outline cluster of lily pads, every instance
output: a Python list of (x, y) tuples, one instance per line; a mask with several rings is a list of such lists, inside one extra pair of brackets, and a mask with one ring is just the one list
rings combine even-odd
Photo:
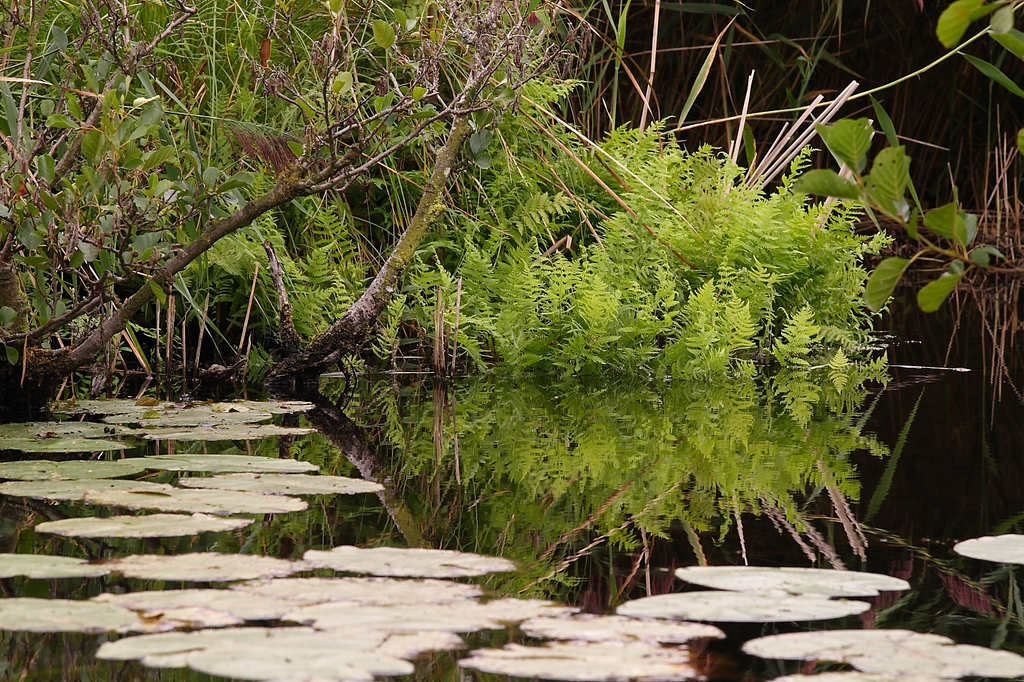
[[(153, 668), (183, 668), (236, 679), (338, 681), (411, 674), (422, 653), (466, 649), (462, 634), (515, 627), (532, 643), (477, 649), (458, 661), (463, 669), (522, 677), (562, 680), (689, 680), (706, 674), (692, 648), (696, 643), (726, 636), (710, 623), (818, 621), (859, 614), (871, 608), (862, 598), (910, 588), (905, 580), (871, 573), (814, 569), (735, 567), (691, 567), (677, 570), (679, 580), (706, 588), (627, 601), (612, 615), (579, 614), (575, 608), (537, 599), (489, 598), (477, 584), (455, 581), (517, 568), (504, 558), (436, 549), (342, 546), (305, 552), (301, 560), (208, 552), (169, 555), (131, 555), (92, 562), (68, 557), (0, 553), (0, 578), (23, 576), (38, 579), (78, 578), (114, 574), (141, 580), (223, 583), (226, 587), (107, 593), (85, 600), (0, 598), (0, 629), (36, 632), (116, 633), (128, 636), (101, 644), (96, 656), (103, 660), (136, 661)], [(301, 496), (380, 491), (382, 486), (369, 481), (316, 474), (317, 466), (302, 461), (237, 455), (167, 454), (116, 460), (64, 461), (40, 460), (0, 463), (0, 494), (155, 512), (142, 515), (72, 518), (38, 524), (35, 531), (77, 537), (162, 537), (239, 529), (253, 520), (229, 514), (285, 513), (306, 508)], [(848, 665), (851, 671), (783, 677), (778, 680), (925, 681), (971, 676), (1024, 677), (1024, 656), (956, 643), (944, 637), (901, 630), (832, 630), (775, 635), (747, 641), (743, 651), (763, 658), (835, 662)], [(0, 428), (0, 448), (49, 452), (104, 451), (124, 447), (123, 437), (190, 439), (250, 438), (306, 432), (269, 423), (275, 415), (309, 408), (301, 403), (216, 403), (196, 406), (149, 402), (85, 402), (66, 409), (66, 414), (104, 414), (103, 422), (66, 422)], [(967, 541), (954, 548), (965, 556), (1024, 564), (1024, 536), (1005, 535)], [(153, 471), (179, 472), (177, 486), (130, 479)]]

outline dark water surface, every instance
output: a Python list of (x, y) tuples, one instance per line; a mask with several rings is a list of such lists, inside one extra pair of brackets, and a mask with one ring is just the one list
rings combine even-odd
[[(885, 627), (939, 633), (967, 643), (1024, 653), (1024, 569), (960, 558), (950, 548), (961, 539), (1024, 530), (1024, 408), (1011, 386), (996, 400), (984, 346), (963, 333), (948, 343), (954, 319), (922, 317), (906, 308), (892, 321), (897, 341), (889, 348), (891, 382), (884, 387), (852, 372), (783, 373), (769, 379), (736, 379), (708, 385), (540, 383), (476, 378), (444, 391), (413, 375), (388, 375), (360, 383), (352, 395), (343, 395), (343, 384), (325, 383), (325, 400), (311, 421), (321, 432), (287, 442), (178, 444), (176, 451), (281, 454), (316, 462), (324, 473), (372, 478), (386, 486), (382, 494), (312, 498), (306, 512), (265, 517), (247, 530), (171, 540), (64, 540), (33, 533), (32, 526), (40, 521), (94, 513), (88, 507), (0, 497), (0, 551), (88, 557), (212, 550), (299, 558), (304, 551), (345, 544), (443, 547), (506, 556), (522, 565), (522, 571), (479, 581), (495, 593), (563, 600), (590, 612), (608, 612), (627, 599), (689, 589), (673, 577), (672, 568), (696, 565), (820, 566), (874, 571), (905, 578), (913, 590), (874, 597), (872, 610), (860, 616), (814, 624), (726, 625), (727, 639), (704, 648), (697, 657), (709, 679), (765, 680), (786, 673), (837, 669), (749, 658), (738, 651), (743, 640), (765, 634), (810, 629)], [(206, 680), (208, 675), (95, 661), (92, 655), (103, 636), (0, 634), (0, 680)], [(104, 591), (173, 588), (181, 585), (103, 578), (72, 581), (0, 580), (3, 596), (86, 598)], [(416, 678), (435, 680), (461, 679), (452, 654), (424, 660)], [(522, 635), (501, 632), (469, 638), (470, 643), (497, 646)], [(1006, 369), (1022, 388), (1021, 345), (1017, 346)], [(960, 367), (969, 371), (904, 367)]]

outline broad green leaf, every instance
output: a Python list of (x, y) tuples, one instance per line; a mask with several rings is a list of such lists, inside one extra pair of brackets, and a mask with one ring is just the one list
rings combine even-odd
[(965, 273), (955, 274), (944, 273), (940, 277), (921, 288), (918, 292), (917, 301), (920, 309), (925, 312), (933, 312), (937, 310), (955, 288)]
[(1021, 128), (1017, 134), (1016, 140), (1018, 151), (1024, 156), (1024, 128)]
[(37, 157), (35, 161), (39, 175), (47, 184), (52, 183), (55, 175), (55, 162), (53, 157), (48, 154), (44, 154)]
[(960, 218), (957, 222), (954, 236), (957, 242), (963, 246), (966, 247), (973, 243), (978, 231), (978, 215), (961, 211)]
[(378, 19), (373, 21), (372, 28), (375, 43), (381, 48), (386, 50), (393, 46), (395, 42), (395, 32), (393, 27), (387, 22)]
[(963, 55), (968, 61), (991, 80), (1002, 86), (1018, 97), (1024, 98), (1024, 90), (1011, 79), (996, 66), (982, 59), (969, 55)]
[(986, 269), (990, 266), (990, 254), (985, 250), (980, 248), (972, 250), (969, 256), (972, 263), (981, 268)]
[(866, 165), (868, 152), (870, 148), (873, 131), (869, 120), (865, 118), (858, 119), (845, 119), (831, 125), (816, 124), (815, 128), (835, 158), (858, 174), (862, 173)]
[(990, 19), (990, 28), (993, 34), (1007, 34), (1014, 27), (1014, 6), (1010, 4), (997, 9), (992, 15)]
[(241, 187), (250, 186), (254, 180), (253, 174), (243, 171), (233, 174), (226, 182), (216, 188), (215, 193), (223, 193)]
[(881, 104), (874, 96), (870, 96), (872, 106), (879, 124), (885, 136), (890, 147), (897, 147), (900, 143), (894, 125), (890, 117)]
[(202, 178), (204, 185), (211, 188), (214, 187), (219, 180), (221, 175), (220, 169), (214, 166), (209, 166), (202, 172)]
[(145, 154), (142, 167), (142, 171), (148, 171), (168, 161), (174, 157), (176, 152), (174, 147), (168, 145), (151, 151)]
[(875, 157), (870, 174), (865, 180), (868, 195), (878, 207), (890, 215), (905, 218), (906, 203), (904, 197), (910, 179), (909, 172), (910, 159), (906, 156), (904, 146), (886, 147)]
[(489, 145), (493, 137), (493, 133), (490, 130), (485, 129), (474, 132), (470, 137), (469, 142), (470, 149), (473, 155), (477, 155)]
[(871, 310), (876, 311), (881, 309), (888, 300), (896, 285), (910, 263), (910, 259), (891, 257), (883, 260), (868, 277), (865, 292), (866, 303)]
[(418, 102), (427, 92), (426, 88), (421, 87), (417, 86), (412, 89), (411, 94), (412, 100)]
[(167, 294), (161, 286), (152, 279), (147, 280), (147, 281), (150, 288), (156, 299), (163, 305), (167, 303)]
[(74, 129), (79, 127), (77, 123), (76, 123), (68, 117), (62, 114), (51, 114), (46, 121), (46, 126), (53, 128), (63, 128)]
[(936, 28), (936, 35), (942, 45), (948, 49), (957, 45), (970, 24), (976, 17), (972, 16), (984, 5), (984, 0), (956, 0), (943, 11), (938, 20)]
[(7, 136), (15, 140), (21, 136), (17, 126), (18, 118), (18, 108), (7, 82), (0, 82), (0, 108), (4, 115), (0, 120), (0, 127)]
[(962, 220), (956, 202), (952, 202), (940, 207), (932, 210), (926, 213), (924, 220), (924, 224), (935, 234), (946, 239), (953, 239), (956, 229), (958, 220)]
[(1004, 34), (996, 34), (992, 37), (1003, 46), (1007, 50), (1019, 58), (1024, 59), (1024, 33), (1015, 29), (1011, 29), (1010, 31)]
[(99, 153), (102, 136), (98, 130), (91, 130), (86, 132), (82, 135), (81, 148), (83, 154), (91, 161), (96, 161)]
[(0, 309), (0, 327), (7, 329), (13, 327), (17, 318), (17, 312), (12, 307), (6, 306), (2, 306)]
[(332, 82), (331, 86), (332, 92), (336, 95), (343, 95), (351, 89), (353, 82), (353, 74), (347, 70), (342, 72), (339, 72)]
[(343, 0), (328, 0), (327, 5), (332, 14), (337, 15), (341, 12), (343, 5)]
[(809, 171), (800, 176), (795, 185), (795, 190), (803, 193), (851, 199), (859, 199), (861, 195), (860, 188), (854, 183), (841, 177), (834, 171), (830, 169), (819, 169)]

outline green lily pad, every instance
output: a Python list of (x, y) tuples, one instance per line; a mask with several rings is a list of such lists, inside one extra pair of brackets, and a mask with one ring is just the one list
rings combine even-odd
[(1003, 535), (983, 537), (968, 540), (957, 543), (953, 548), (954, 552), (966, 557), (998, 563), (1024, 564), (1024, 535), (1016, 534), (1003, 534)]
[(245, 406), (233, 408), (220, 408), (218, 403), (206, 404), (197, 403), (181, 404), (167, 404), (156, 406), (137, 406), (120, 413), (110, 413), (103, 417), (104, 421), (111, 424), (134, 424), (148, 431), (157, 428), (181, 428), (202, 426), (255, 424), (272, 420), (273, 416), (270, 412), (251, 409)]
[(200, 514), (183, 515), (165, 514), (153, 514), (142, 516), (87, 517), (67, 519), (42, 523), (35, 527), (36, 532), (54, 534), (69, 537), (112, 537), (131, 538), (192, 536), (204, 532), (216, 532), (234, 530), (251, 524), (253, 520), (246, 518), (224, 518)]
[(88, 491), (83, 500), (90, 504), (169, 512), (204, 513), (222, 515), (238, 513), (263, 514), (286, 513), (307, 509), (307, 503), (301, 499), (283, 496), (218, 490), (189, 490), (178, 488), (170, 488), (159, 491), (111, 490)]
[(101, 565), (89, 564), (87, 560), (69, 557), (26, 554), (0, 554), (0, 578), (8, 578), (16, 576), (23, 576), (35, 579), (84, 578), (101, 576), (111, 572)]
[(515, 564), (506, 559), (448, 550), (391, 547), (361, 548), (353, 546), (340, 546), (328, 551), (310, 550), (303, 557), (314, 566), (345, 572), (397, 577), (452, 578), (484, 575), (495, 572), (505, 572), (517, 570)]
[(748, 641), (742, 648), (746, 653), (764, 658), (794, 659), (846, 663), (861, 671), (897, 674), (931, 675), (942, 678), (955, 678), (969, 676), (1010, 678), (1024, 676), (1024, 657), (1008, 651), (999, 651), (971, 645), (958, 645), (946, 637), (903, 630), (831, 630), (773, 635)]
[(219, 409), (246, 408), (256, 411), (268, 412), (275, 415), (284, 414), (292, 414), (308, 412), (316, 406), (312, 402), (287, 400), (277, 401), (272, 400), (268, 401), (259, 401), (237, 400), (235, 401), (216, 403), (214, 409)]
[(142, 462), (151, 470), (179, 471), (200, 473), (301, 473), (319, 470), (317, 465), (299, 460), (254, 456), (224, 454), (202, 455), (159, 455), (142, 458)]
[(0, 484), (0, 494), (17, 497), (25, 497), (55, 501), (83, 501), (87, 494), (99, 492), (120, 492), (135, 491), (149, 493), (164, 493), (175, 489), (169, 485), (140, 481), (112, 479), (80, 479), (63, 481), (13, 481)]
[(59, 421), (57, 422), (41, 422), (15, 423), (0, 425), (0, 450), (15, 450), (38, 453), (53, 452), (93, 452), (125, 449), (126, 445), (119, 441), (111, 440), (111, 436), (125, 431), (117, 427), (89, 422)]
[(687, 582), (715, 589), (744, 592), (758, 592), (781, 591), (789, 594), (840, 597), (862, 597), (877, 596), (880, 591), (900, 591), (909, 589), (910, 585), (905, 580), (885, 575), (862, 572), (807, 568), (782, 568), (739, 566), (699, 566), (677, 569), (675, 576)]
[(293, 427), (285, 427), (272, 424), (262, 424), (231, 423), (227, 424), (199, 425), (184, 428), (177, 427), (169, 428), (147, 428), (143, 437), (148, 440), (204, 441), (260, 440), (273, 437), (302, 435), (312, 433), (314, 429)]
[(832, 600), (820, 597), (737, 592), (699, 591), (695, 592), (667, 594), (642, 598), (624, 603), (615, 611), (620, 615), (641, 618), (660, 618), (720, 622), (796, 622), (831, 619), (862, 613), (871, 607), (867, 602), (844, 600)]
[[(102, 643), (95, 655), (100, 660), (145, 660), (150, 657), (166, 661), (169, 665), (153, 667), (184, 667), (184, 660), (176, 661), (173, 657), (213, 647), (245, 645), (250, 642), (261, 643), (266, 646), (276, 646), (279, 640), (291, 644), (297, 639), (314, 637), (319, 633), (311, 628), (278, 628), (245, 627), (222, 630), (202, 630), (185, 633), (176, 632), (135, 636)], [(384, 633), (370, 633), (373, 642), (367, 645), (370, 649), (384, 640)], [(365, 637), (349, 639), (365, 642)]]
[(555, 618), (549, 617), (533, 618), (522, 623), (519, 628), (528, 636), (541, 639), (598, 642), (618, 641), (623, 642), (640, 641), (652, 644), (671, 643), (683, 643), (696, 639), (721, 639), (726, 636), (720, 629), (706, 624), (655, 620), (643, 620), (618, 616), (608, 616), (589, 614), (578, 614), (568, 618)]
[(96, 479), (117, 478), (137, 475), (147, 470), (137, 457), (128, 459), (106, 460), (66, 461), (57, 462), (45, 460), (26, 460), (0, 463), (0, 479), (8, 479), (26, 481)]
[(189, 582), (222, 582), (284, 576), (310, 568), (302, 562), (291, 561), (264, 556), (207, 552), (195, 552), (178, 555), (132, 555), (106, 561), (102, 564), (112, 572), (120, 573), (126, 577), (147, 580), (159, 580)]
[(105, 593), (93, 598), (93, 601), (113, 604), (127, 609), (145, 614), (164, 613), (173, 618), (177, 610), (197, 607), (202, 607), (227, 614), (243, 621), (277, 620), (294, 608), (294, 604), (288, 601), (233, 590), (215, 589), (185, 589), (181, 590), (161, 590), (113, 594)]
[(232, 585), (231, 589), (280, 600), (287, 600), (292, 606), (317, 604), (329, 602), (346, 602), (367, 605), (385, 606), (419, 604), (444, 604), (479, 598), (482, 594), (481, 588), (475, 585), (436, 580), (419, 580), (379, 578), (314, 578), (289, 578), (258, 581)]
[(10, 598), (0, 600), (0, 630), (38, 632), (67, 632), (94, 633), (113, 632), (134, 622), (137, 618), (133, 612), (113, 605), (82, 601), (58, 599)]
[(501, 649), (480, 649), (473, 651), (471, 656), (459, 661), (459, 667), (478, 671), (516, 677), (587, 682), (613, 682), (633, 680), (685, 680), (702, 678), (702, 673), (693, 663), (689, 650), (678, 648), (667, 648), (636, 642), (601, 642), (571, 643), (559, 642), (533, 648), (510, 643)]
[(51, 406), (51, 413), (65, 415), (105, 415), (147, 411), (152, 410), (172, 410), (176, 407), (175, 403), (164, 401), (155, 401), (148, 399), (139, 400), (131, 399), (85, 399), (54, 402)]
[(343, 602), (331, 602), (298, 608), (285, 615), (283, 619), (322, 629), (334, 629), (346, 627), (362, 627), (393, 632), (415, 632), (438, 631), (465, 633), (489, 629), (502, 629), (510, 625), (541, 616), (558, 617), (574, 613), (576, 609), (541, 600), (505, 598), (482, 603), (469, 601), (430, 605), (428, 609), (422, 604), (404, 604), (389, 606), (367, 606)]
[(200, 478), (183, 478), (178, 481), (181, 486), (192, 488), (217, 489), (283, 495), (323, 495), (369, 493), (383, 490), (383, 486), (377, 483), (365, 480), (337, 476), (286, 474), (261, 474), (239, 473)]

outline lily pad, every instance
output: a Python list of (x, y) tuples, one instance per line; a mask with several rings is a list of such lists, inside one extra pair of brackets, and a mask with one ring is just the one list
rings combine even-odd
[(105, 567), (89, 563), (85, 560), (71, 557), (27, 554), (0, 554), (0, 578), (8, 578), (16, 576), (23, 576), (35, 579), (84, 578), (101, 576), (111, 572)]
[(308, 412), (316, 406), (312, 403), (307, 401), (288, 400), (274, 401), (261, 401), (237, 400), (228, 402), (215, 403), (213, 409), (230, 409), (247, 408), (251, 410), (266, 412), (277, 415), (280, 414), (292, 414)]
[(112, 479), (81, 479), (64, 481), (13, 481), (0, 484), (0, 494), (17, 497), (25, 497), (55, 501), (83, 501), (87, 494), (101, 492), (121, 492), (134, 491), (151, 494), (168, 492), (175, 489), (170, 485), (139, 481)]
[(820, 597), (771, 594), (709, 591), (667, 594), (643, 598), (624, 603), (615, 611), (620, 615), (642, 618), (661, 618), (721, 622), (797, 622), (832, 619), (862, 613), (872, 606), (867, 602), (843, 600), (832, 600)]
[(789, 594), (840, 597), (862, 597), (877, 596), (880, 591), (899, 591), (909, 589), (910, 585), (905, 580), (885, 575), (862, 572), (807, 568), (784, 568), (737, 566), (696, 566), (676, 570), (675, 576), (686, 582), (717, 589), (744, 592), (760, 592), (781, 591)]
[(102, 564), (112, 572), (120, 573), (126, 577), (147, 580), (157, 580), (191, 582), (211, 582), (232, 581), (284, 576), (310, 568), (302, 562), (285, 560), (264, 556), (207, 552), (197, 552), (177, 555), (132, 555), (106, 561)]
[[(303, 627), (277, 628), (257, 628), (249, 627), (224, 630), (204, 630), (188, 633), (171, 633), (131, 637), (103, 644), (97, 653), (97, 657), (104, 660), (140, 660), (147, 666), (166, 668), (187, 666), (192, 654), (204, 651), (228, 651), (241, 652), (253, 650), (271, 652), (275, 659), (279, 653), (295, 658), (317, 659), (325, 655), (343, 652), (370, 652), (390, 658), (412, 658), (425, 651), (456, 649), (463, 646), (461, 639), (448, 633), (428, 633), (394, 634), (365, 629), (357, 630), (352, 629), (319, 631)], [(276, 676), (287, 680), (308, 679), (308, 675), (298, 668)], [(328, 674), (324, 679), (339, 679)]]
[(158, 428), (177, 428), (220, 425), (244, 425), (270, 421), (274, 416), (269, 412), (246, 409), (238, 410), (214, 410), (210, 405), (190, 404), (179, 406), (172, 404), (139, 408), (121, 413), (109, 414), (102, 419), (109, 424), (133, 424), (147, 431)]
[(300, 680), (312, 677), (339, 680), (371, 680), (376, 676), (408, 675), (414, 672), (415, 667), (408, 661), (370, 651), (327, 649), (309, 646), (301, 641), (290, 647), (270, 648), (255, 645), (246, 647), (207, 649), (189, 654), (185, 659), (188, 668), (211, 675), (244, 680), (270, 680), (279, 679)]
[(912, 675), (881, 673), (870, 673), (858, 671), (843, 671), (839, 672), (829, 672), (814, 674), (801, 674), (789, 675), (772, 679), (771, 682), (948, 682), (948, 678), (925, 675)]
[(202, 514), (181, 515), (167, 514), (154, 514), (141, 516), (85, 517), (46, 522), (36, 526), (35, 531), (42, 533), (48, 533), (70, 537), (114, 537), (129, 538), (190, 536), (205, 532), (229, 531), (244, 527), (252, 523), (252, 519), (244, 518), (223, 518)]
[(328, 602), (346, 602), (365, 605), (383, 606), (421, 604), (443, 604), (475, 599), (482, 595), (482, 590), (475, 585), (435, 580), (400, 580), (385, 578), (315, 578), (291, 578), (257, 581), (231, 585), (232, 589), (256, 595), (290, 601), (293, 606), (318, 604)]
[(459, 661), (460, 667), (479, 671), (516, 677), (595, 682), (610, 682), (632, 680), (686, 680), (700, 678), (701, 672), (692, 663), (690, 654), (686, 649), (660, 647), (637, 642), (627, 643), (616, 642), (564, 643), (560, 642), (532, 648), (511, 643), (501, 649), (478, 649), (469, 657)]
[(543, 639), (597, 642), (618, 641), (622, 642), (639, 641), (655, 644), (662, 643), (683, 643), (696, 639), (720, 639), (725, 637), (724, 633), (716, 627), (698, 623), (672, 622), (661, 620), (643, 620), (618, 616), (605, 616), (590, 614), (579, 614), (569, 618), (544, 617), (527, 620), (520, 625), (520, 629), (528, 636)]
[(282, 495), (323, 495), (368, 493), (383, 490), (383, 485), (362, 479), (323, 475), (273, 474), (261, 474), (239, 473), (200, 478), (193, 477), (180, 479), (179, 484), (186, 487), (240, 491)]
[(272, 437), (301, 435), (311, 433), (315, 430), (309, 428), (287, 427), (270, 424), (230, 424), (197, 425), (186, 428), (175, 427), (171, 428), (147, 428), (143, 437), (148, 440), (201, 441), (258, 440)]
[(332, 569), (336, 571), (398, 577), (453, 578), (483, 575), (494, 572), (505, 572), (517, 570), (515, 564), (506, 559), (450, 550), (387, 547), (363, 548), (345, 545), (328, 551), (310, 550), (304, 555), (304, 559), (316, 567)]
[(386, 606), (365, 606), (356, 604), (331, 602), (299, 608), (285, 615), (284, 619), (323, 629), (358, 627), (396, 632), (439, 631), (465, 633), (489, 629), (498, 629), (540, 616), (565, 616), (577, 611), (573, 608), (557, 605), (549, 601), (507, 598), (483, 603), (469, 601), (432, 605), (428, 609), (422, 604)]
[(60, 421), (56, 422), (41, 422), (15, 423), (0, 425), (0, 450), (8, 449), (29, 452), (91, 452), (124, 449), (127, 445), (118, 441), (110, 440), (110, 437), (122, 431), (118, 427), (90, 422)]
[(133, 612), (113, 605), (84, 601), (57, 599), (9, 598), (0, 600), (0, 630), (39, 632), (67, 632), (94, 633), (113, 632), (134, 622), (137, 618)]
[(211, 473), (301, 473), (319, 470), (318, 465), (298, 460), (255, 456), (224, 454), (205, 454), (203, 455), (160, 455), (141, 458), (149, 470), (160, 470)]
[(66, 461), (59, 462), (44, 460), (26, 460), (0, 463), (0, 479), (8, 479), (26, 481), (61, 480), (97, 479), (117, 478), (138, 475), (147, 470), (138, 457), (129, 459), (107, 460)]
[(253, 514), (294, 512), (306, 509), (308, 505), (302, 499), (275, 495), (213, 490), (189, 490), (177, 488), (158, 491), (112, 490), (86, 492), (84, 501), (91, 504), (170, 512), (194, 512), (224, 515), (236, 513), (249, 513)]
[(164, 613), (171, 614), (180, 609), (203, 607), (232, 616), (242, 621), (276, 620), (294, 608), (294, 604), (287, 601), (238, 591), (218, 589), (184, 589), (182, 590), (161, 590), (113, 594), (105, 593), (93, 598), (93, 601), (113, 604), (133, 611), (145, 613)]
[(186, 629), (211, 628), (224, 628), (242, 625), (245, 621), (226, 612), (203, 606), (190, 606), (149, 611), (137, 612), (138, 618), (135, 622), (118, 630), (118, 632), (143, 633), (160, 633)]
[(1024, 535), (1016, 534), (1003, 534), (1003, 535), (983, 537), (962, 541), (953, 547), (954, 552), (966, 557), (999, 563), (1024, 564)]
[(899, 674), (931, 675), (942, 678), (955, 678), (968, 676), (1012, 678), (1024, 675), (1024, 657), (1008, 651), (999, 651), (971, 645), (958, 645), (946, 637), (903, 630), (833, 630), (782, 634), (759, 638), (748, 642), (742, 647), (746, 653), (764, 658), (774, 658), (836, 662), (848, 664), (861, 671)]
[(147, 411), (152, 410), (169, 410), (174, 409), (176, 404), (171, 402), (148, 399), (137, 400), (133, 399), (85, 399), (54, 402), (51, 406), (51, 413), (63, 415), (105, 415)]

